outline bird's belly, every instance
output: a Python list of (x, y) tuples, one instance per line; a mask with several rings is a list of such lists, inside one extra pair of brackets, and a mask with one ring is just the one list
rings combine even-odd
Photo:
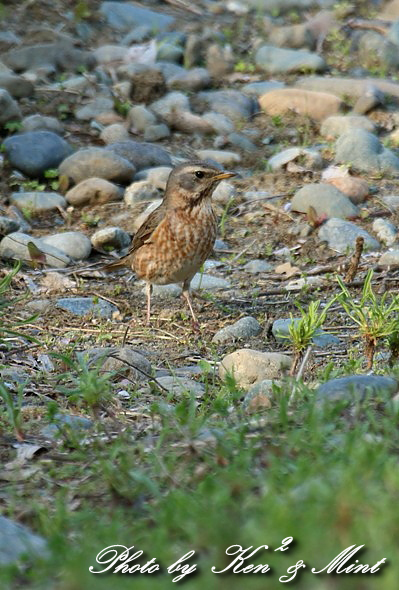
[(166, 284), (183, 282), (187, 279), (191, 279), (200, 268), (212, 250), (216, 235), (216, 222), (213, 213), (205, 218), (197, 218), (195, 222), (187, 223), (188, 219), (181, 222), (174, 220), (171, 224), (166, 223), (161, 227), (162, 231), (154, 232), (149, 243), (138, 249), (134, 258), (133, 267), (138, 277), (155, 284)]

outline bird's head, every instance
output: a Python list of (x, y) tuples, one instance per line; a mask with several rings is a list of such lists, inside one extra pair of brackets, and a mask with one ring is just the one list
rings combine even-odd
[(168, 203), (174, 206), (185, 206), (192, 207), (199, 203), (206, 198), (210, 198), (214, 190), (221, 180), (235, 176), (235, 173), (229, 172), (223, 172), (214, 166), (202, 161), (194, 161), (181, 164), (175, 167), (170, 174), (166, 188), (165, 198), (167, 199)]

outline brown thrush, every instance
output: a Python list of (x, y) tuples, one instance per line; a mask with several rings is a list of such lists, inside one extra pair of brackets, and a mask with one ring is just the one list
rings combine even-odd
[(164, 285), (174, 283), (182, 283), (183, 295), (187, 301), (192, 317), (196, 324), (196, 319), (191, 303), (189, 291), (191, 280), (212, 251), (217, 232), (217, 223), (211, 202), (211, 197), (214, 189), (221, 180), (234, 176), (232, 172), (223, 172), (208, 163), (200, 161), (192, 161), (175, 166), (169, 177), (163, 201), (159, 207), (151, 213), (135, 234), (128, 255), (106, 266), (107, 270), (129, 265), (137, 276), (146, 281), (147, 307), (147, 324), (150, 318), (152, 284)]

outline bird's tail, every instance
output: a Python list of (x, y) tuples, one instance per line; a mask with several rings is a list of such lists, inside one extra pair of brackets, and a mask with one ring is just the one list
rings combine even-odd
[(109, 263), (103, 266), (101, 270), (108, 272), (128, 266), (129, 266), (129, 256), (123, 256), (123, 257)]

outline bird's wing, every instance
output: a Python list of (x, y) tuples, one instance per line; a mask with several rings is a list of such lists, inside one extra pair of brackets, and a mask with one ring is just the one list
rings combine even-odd
[(127, 254), (123, 257), (108, 264), (104, 268), (104, 270), (111, 270), (125, 266), (129, 266), (131, 260), (131, 256), (145, 243), (149, 240), (152, 234), (165, 217), (166, 209), (164, 202), (152, 212), (135, 233), (131, 245)]

